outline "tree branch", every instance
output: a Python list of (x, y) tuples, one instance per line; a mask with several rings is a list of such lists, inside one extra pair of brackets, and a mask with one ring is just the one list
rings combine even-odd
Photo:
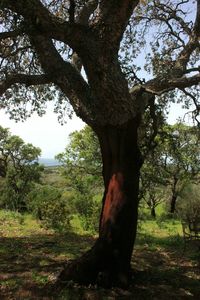
[(200, 48), (199, 40), (200, 30), (200, 1), (198, 0), (197, 1), (197, 9), (195, 22), (193, 28), (190, 32), (189, 36), (189, 40), (188, 42), (180, 53), (176, 61), (175, 65), (175, 69), (180, 69), (182, 72), (181, 76), (182, 75), (184, 74), (187, 68), (187, 65), (189, 61), (191, 55), (194, 51), (195, 49)]
[(128, 23), (130, 17), (133, 12), (134, 8), (138, 5), (139, 1), (140, 0), (109, 0), (111, 1), (106, 0), (102, 0), (99, 5), (99, 18), (97, 24), (99, 28), (99, 35), (100, 33), (102, 39), (108, 42), (109, 40), (110, 47), (112, 47), (117, 46), (118, 49), (118, 47), (125, 29)]
[(197, 8), (196, 17), (193, 30), (195, 35), (198, 36), (200, 35), (200, 1), (198, 0), (196, 0), (197, 4)]
[[(156, 8), (157, 6), (159, 10), (163, 11), (164, 15), (168, 14), (168, 20), (173, 19), (178, 23), (179, 23), (183, 30), (189, 35), (191, 34), (191, 30), (187, 23), (186, 23), (184, 19), (177, 14), (178, 10), (180, 13), (180, 8), (179, 10), (171, 7), (165, 3), (164, 4), (159, 2), (155, 0), (154, 1), (154, 5)], [(182, 2), (178, 4), (180, 5), (184, 3), (185, 2)], [(177, 3), (176, 8), (177, 8), (177, 4), (178, 5)]]
[(95, 115), (91, 113), (91, 109), (93, 101), (90, 89), (87, 83), (78, 71), (73, 66), (73, 65), (63, 60), (50, 39), (46, 39), (41, 35), (35, 35), (31, 37), (31, 41), (37, 53), (42, 67), (44, 71), (52, 80), (64, 93), (70, 100), (72, 106), (77, 115), (83, 119), (86, 123), (91, 124), (94, 116)]
[(197, 122), (197, 124), (200, 124), (199, 120), (196, 118), (199, 116), (200, 112), (200, 103), (198, 103), (198, 101), (195, 96), (191, 93), (184, 89), (182, 89), (182, 90), (186, 96), (188, 96), (192, 99), (194, 104), (196, 108), (196, 109), (192, 112), (194, 116), (194, 118)]
[(196, 74), (196, 75), (190, 77), (172, 78), (160, 78), (158, 77), (151, 80), (147, 82), (142, 86), (146, 92), (148, 92), (157, 95), (161, 95), (164, 93), (174, 89), (177, 88), (182, 90), (182, 89), (193, 86), (194, 85), (199, 85), (200, 81), (200, 74)]
[(96, 9), (98, 5), (98, 0), (88, 0), (85, 4), (81, 11), (80, 12), (76, 19), (76, 22), (81, 24), (84, 25), (88, 24), (89, 19), (91, 15)]
[(0, 82), (0, 96), (2, 96), (5, 91), (13, 85), (16, 84), (24, 84), (27, 86), (44, 84), (48, 84), (52, 82), (51, 81), (49, 77), (44, 74), (40, 75), (35, 75), (17, 74), (9, 74), (11, 75), (7, 75), (6, 79), (1, 81)]
[(139, 100), (140, 103), (136, 103), (137, 106), (142, 106), (142, 112), (144, 109), (148, 104), (153, 95), (161, 96), (164, 93), (168, 92), (177, 88), (181, 90), (185, 89), (185, 88), (193, 86), (198, 85), (200, 84), (200, 74), (196, 74), (196, 75), (190, 77), (172, 78), (167, 79), (167, 78), (162, 79), (164, 78), (157, 77), (151, 80), (150, 80), (144, 84), (139, 84), (130, 89), (130, 92), (132, 99), (136, 99), (138, 94), (140, 94), (140, 96), (144, 98), (144, 101)]
[(22, 30), (20, 29), (15, 30), (6, 32), (0, 32), (0, 40), (6, 39), (9, 38), (14, 38), (21, 34), (23, 34)]
[(200, 66), (196, 67), (190, 68), (186, 70), (185, 69), (185, 74), (187, 74), (193, 72), (200, 72)]
[[(186, 73), (187, 65), (190, 59), (191, 55), (196, 49), (200, 47), (199, 43), (200, 27), (200, 4), (199, 0), (197, 0), (197, 7), (196, 18), (192, 29), (191, 23), (186, 22), (185, 19), (187, 15), (186, 12), (182, 11), (180, 8), (181, 5), (189, 1), (180, 1), (174, 6), (173, 1), (166, 1), (166, 3), (162, 3), (161, 1), (157, 0), (153, 0), (153, 4), (150, 11), (151, 12), (150, 16), (146, 15), (142, 16), (139, 16), (139, 19), (147, 19), (150, 23), (150, 21), (155, 20), (159, 21), (164, 24), (170, 29), (168, 35), (174, 36), (177, 40), (177, 46), (180, 41), (182, 49), (175, 59), (173, 67), (171, 70), (171, 77), (182, 77)], [(182, 37), (180, 33), (183, 33), (187, 35), (187, 38)], [(163, 36), (167, 34), (166, 30), (165, 33), (160, 33), (160, 36)], [(175, 27), (173, 26), (174, 20), (176, 25)], [(181, 13), (183, 16), (182, 18)]]
[(47, 37), (65, 42), (72, 48), (75, 49), (80, 47), (80, 42), (83, 48), (86, 44), (85, 42), (87, 38), (92, 42), (92, 37), (88, 29), (84, 26), (71, 22), (67, 22), (61, 19), (50, 13), (50, 11), (38, 0), (27, 1), (27, 0), (14, 1), (10, 0), (4, 0), (0, 5), (0, 9), (6, 8), (11, 10), (24, 17), (24, 24), (23, 28), (24, 32), (29, 35), (34, 34), (41, 33)]
[(69, 21), (70, 23), (74, 23), (75, 19), (75, 1), (74, 0), (70, 0), (69, 16)]
[[(98, 0), (88, 0), (90, 1), (86, 2), (84, 6), (80, 12), (76, 19), (76, 22), (82, 25), (87, 25), (89, 21), (89, 19), (91, 15), (95, 10), (96, 9), (98, 4)], [(72, 57), (72, 62), (76, 69), (80, 72), (82, 67), (82, 63), (80, 58), (76, 52), (75, 51)]]

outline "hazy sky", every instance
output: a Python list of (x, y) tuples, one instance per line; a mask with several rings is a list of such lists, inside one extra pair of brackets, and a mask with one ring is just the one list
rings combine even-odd
[(20, 122), (16, 123), (15, 121), (9, 119), (8, 115), (6, 115), (1, 109), (0, 114), (0, 125), (4, 127), (10, 128), (11, 133), (19, 136), (26, 142), (32, 143), (33, 145), (41, 148), (43, 158), (53, 158), (57, 154), (63, 151), (67, 144), (68, 140), (68, 136), (70, 132), (81, 129), (85, 125), (82, 121), (76, 117), (69, 121), (64, 126), (60, 125), (57, 119), (57, 115), (49, 110), (43, 117), (39, 117), (36, 115), (34, 115), (24, 122)]
[[(43, 117), (39, 117), (36, 115), (34, 115), (25, 122), (20, 122), (16, 123), (15, 121), (9, 119), (8, 114), (7, 116), (3, 110), (0, 111), (0, 125), (4, 127), (10, 128), (11, 133), (18, 135), (26, 142), (32, 143), (33, 145), (41, 148), (43, 158), (53, 158), (57, 154), (63, 151), (66, 146), (68, 142), (68, 136), (70, 132), (83, 128), (84, 124), (81, 120), (76, 117), (68, 121), (66, 125), (61, 126), (57, 119), (57, 115), (48, 108), (47, 113)], [(179, 116), (183, 116), (185, 113), (178, 104), (174, 104), (169, 115), (168, 122), (172, 124), (176, 122), (176, 120)]]

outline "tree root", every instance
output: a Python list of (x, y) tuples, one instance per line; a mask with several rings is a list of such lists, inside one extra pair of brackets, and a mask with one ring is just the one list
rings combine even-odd
[(67, 282), (72, 281), (79, 284), (84, 285), (97, 285), (106, 288), (114, 287), (127, 288), (131, 281), (131, 270), (123, 270), (120, 263), (120, 266), (110, 259), (112, 258), (107, 251), (106, 256), (104, 251), (104, 253), (97, 251), (95, 246), (79, 258), (75, 260), (69, 261), (61, 272), (58, 278), (58, 283), (64, 286)]

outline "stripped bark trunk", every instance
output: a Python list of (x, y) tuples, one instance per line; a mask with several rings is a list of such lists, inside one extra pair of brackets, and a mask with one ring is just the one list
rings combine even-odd
[(61, 280), (73, 280), (82, 283), (97, 283), (104, 286), (128, 286), (131, 272), (131, 259), (136, 233), (137, 226), (138, 206), (139, 172), (141, 165), (141, 159), (139, 150), (137, 144), (137, 135), (138, 121), (136, 118), (119, 127), (109, 126), (95, 129), (99, 138), (101, 148), (103, 163), (103, 176), (105, 188), (102, 209), (99, 226), (99, 237), (93, 247), (79, 259), (69, 264), (61, 274)]

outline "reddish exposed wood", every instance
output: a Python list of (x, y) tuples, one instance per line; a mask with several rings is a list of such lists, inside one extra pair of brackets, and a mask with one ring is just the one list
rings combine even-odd
[(129, 284), (131, 271), (131, 267), (130, 263), (132, 254), (133, 247), (136, 235), (138, 202), (139, 170), (141, 165), (140, 160), (140, 154), (137, 145), (137, 134), (138, 120), (134, 119), (121, 127), (100, 128), (96, 130), (98, 134), (101, 146), (103, 161), (103, 174), (105, 186), (105, 191), (103, 199), (103, 204), (99, 229), (99, 237), (91, 250), (90, 250), (78, 260), (73, 262), (65, 269), (61, 275), (61, 280), (67, 280), (71, 279), (83, 283), (97, 283), (107, 287), (113, 285), (121, 286), (125, 287)]
[(124, 197), (122, 189), (124, 180), (123, 178), (123, 174), (119, 172), (115, 174), (114, 174), (111, 179), (109, 184), (108, 191), (106, 197), (105, 205), (104, 205), (102, 218), (101, 223), (101, 227), (103, 227), (110, 218), (111, 223), (112, 222), (123, 204), (124, 200)]

